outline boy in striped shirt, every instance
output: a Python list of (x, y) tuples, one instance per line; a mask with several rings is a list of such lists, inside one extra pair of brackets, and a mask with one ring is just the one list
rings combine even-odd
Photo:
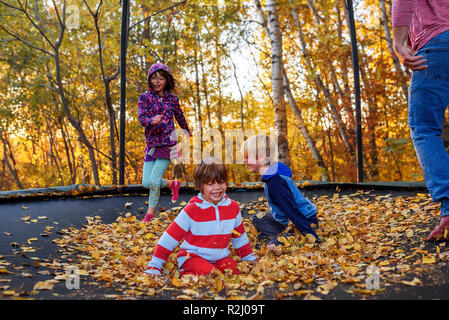
[(214, 158), (206, 158), (194, 168), (194, 187), (202, 192), (191, 199), (187, 206), (182, 209), (176, 218), (161, 237), (156, 247), (152, 258), (145, 273), (152, 275), (161, 275), (161, 271), (169, 256), (183, 239), (177, 256), (178, 264), (182, 275), (187, 274), (209, 274), (219, 269), (222, 273), (227, 269), (231, 270), (233, 274), (238, 274), (237, 261), (231, 258), (228, 246), (230, 240), (241, 260), (248, 261), (255, 261), (256, 257), (253, 252), (243, 224), (239, 206), (236, 202), (230, 199), (226, 194), (228, 179), (226, 168), (220, 161)]

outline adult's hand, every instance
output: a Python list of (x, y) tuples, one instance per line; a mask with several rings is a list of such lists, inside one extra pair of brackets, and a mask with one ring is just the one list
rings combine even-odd
[(432, 231), (428, 237), (428, 240), (434, 240), (447, 239), (447, 232), (449, 232), (449, 216), (445, 216), (441, 218), (440, 225), (438, 226)]
[(427, 68), (428, 67), (425, 63), (428, 61), (425, 59), (423, 59), (423, 56), (414, 56), (412, 49), (407, 46), (403, 44), (399, 44), (401, 45), (396, 45), (395, 44), (394, 49), (401, 63), (408, 68), (414, 71), (423, 70)]
[(424, 64), (428, 61), (421, 56), (414, 56), (413, 50), (406, 45), (406, 41), (408, 37), (409, 30), (409, 26), (394, 26), (393, 29), (393, 44), (394, 50), (400, 61), (403, 65), (410, 69), (414, 71), (422, 70), (428, 67)]

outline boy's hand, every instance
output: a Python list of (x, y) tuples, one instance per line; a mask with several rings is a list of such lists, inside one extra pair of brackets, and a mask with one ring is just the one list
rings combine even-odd
[(268, 244), (267, 247), (267, 253), (272, 252), (277, 256), (281, 254), (282, 254), (283, 248), (283, 246), (282, 245)]
[(148, 269), (143, 273), (149, 277), (161, 277), (162, 275), (160, 271), (156, 269)]
[(131, 267), (135, 266), (135, 257), (131, 255), (129, 256), (125, 259), (125, 263), (129, 266)]

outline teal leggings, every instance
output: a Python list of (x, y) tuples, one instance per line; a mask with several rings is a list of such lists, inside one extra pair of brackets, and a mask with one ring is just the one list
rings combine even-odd
[(144, 162), (142, 180), (142, 184), (145, 188), (149, 188), (149, 194), (148, 207), (156, 208), (159, 200), (160, 192), (160, 187), (165, 187), (166, 181), (162, 177), (168, 166), (171, 160), (167, 159), (155, 159), (155, 161)]

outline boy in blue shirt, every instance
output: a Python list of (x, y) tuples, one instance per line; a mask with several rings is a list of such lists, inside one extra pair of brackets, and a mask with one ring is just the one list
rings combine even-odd
[(265, 135), (258, 135), (250, 138), (243, 143), (241, 150), (243, 156), (244, 162), (251, 172), (257, 172), (262, 176), (262, 180), (265, 184), (265, 193), (267, 198), (270, 211), (263, 216), (253, 215), (252, 221), (258, 232), (260, 232), (259, 239), (267, 239), (267, 248), (279, 244), (277, 238), (287, 227), (290, 220), (301, 233), (313, 235), (318, 243), (320, 242), (319, 238), (315, 231), (318, 226), (318, 220), (316, 215), (317, 207), (307, 200), (297, 187), (292, 179), (292, 172), (290, 168), (281, 162), (272, 162), (274, 149), (269, 137)]

